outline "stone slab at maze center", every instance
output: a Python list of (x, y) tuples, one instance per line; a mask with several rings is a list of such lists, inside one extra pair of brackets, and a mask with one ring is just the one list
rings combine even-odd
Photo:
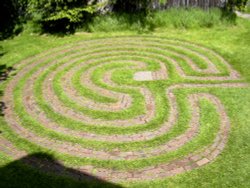
[(139, 81), (152, 81), (153, 79), (152, 72), (150, 71), (144, 71), (142, 72), (138, 72), (134, 74), (134, 80)]

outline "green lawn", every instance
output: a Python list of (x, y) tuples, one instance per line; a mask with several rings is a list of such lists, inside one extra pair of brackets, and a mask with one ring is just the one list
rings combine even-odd
[[(218, 53), (228, 61), (234, 70), (238, 71), (243, 79), (238, 82), (250, 82), (250, 20), (237, 19), (237, 25), (227, 26), (215, 26), (211, 28), (182, 29), (166, 28), (161, 27), (150, 33), (142, 34), (128, 31), (120, 32), (105, 32), (87, 33), (81, 32), (64, 37), (30, 34), (25, 32), (14, 38), (2, 41), (0, 43), (6, 53), (0, 56), (0, 64), (15, 68), (8, 79), (0, 84), (1, 93), (6, 93), (5, 89), (13, 79), (15, 75), (22, 71), (24, 66), (28, 71), (18, 81), (10, 94), (13, 99), (13, 110), (19, 118), (19, 123), (29, 131), (34, 133), (40, 137), (78, 145), (89, 149), (111, 151), (115, 149), (122, 151), (138, 151), (145, 147), (147, 151), (157, 147), (184, 133), (188, 129), (192, 109), (187, 99), (190, 94), (197, 93), (210, 93), (220, 99), (230, 119), (231, 125), (228, 143), (223, 151), (212, 163), (190, 171), (174, 176), (152, 181), (122, 182), (120, 186), (145, 187), (250, 187), (250, 160), (250, 88), (206, 88), (176, 89), (174, 93), (176, 97), (179, 114), (178, 119), (174, 126), (166, 133), (149, 140), (123, 142), (96, 140), (55, 131), (45, 126), (35, 117), (28, 112), (23, 101), (25, 97), (24, 93), (28, 81), (32, 82), (34, 92), (31, 94), (40, 110), (53, 122), (68, 130), (80, 131), (107, 136), (139, 133), (157, 130), (169, 116), (170, 105), (166, 97), (166, 88), (176, 83), (233, 83), (238, 81), (224, 81), (190, 80), (179, 76), (173, 65), (161, 56), (166, 56), (177, 60), (187, 75), (194, 75), (198, 77), (205, 77), (207, 73), (198, 73), (192, 70), (181, 56), (178, 57), (175, 53), (181, 54), (191, 58), (201, 70), (206, 69), (207, 65), (200, 56), (194, 56), (194, 51), (203, 54), (212, 61), (220, 72), (220, 76), (228, 75), (228, 71), (221, 61), (210, 53), (194, 46), (191, 44), (199, 44)], [(198, 135), (186, 144), (176, 150), (149, 157), (130, 160), (103, 160), (97, 157), (80, 157), (39, 146), (39, 144), (24, 138), (13, 131), (6, 121), (4, 116), (0, 116), (0, 135), (13, 143), (15, 147), (26, 152), (31, 155), (40, 152), (64, 163), (68, 167), (77, 167), (85, 165), (92, 165), (96, 168), (103, 168), (119, 170), (139, 170), (149, 166), (155, 166), (172, 161), (204, 148), (213, 143), (220, 126), (219, 116), (213, 104), (207, 98), (199, 101), (201, 116), (199, 122), (200, 126)], [(83, 181), (77, 181), (67, 177), (58, 176), (41, 172), (12, 159), (4, 151), (0, 151), (0, 187), (75, 187), (94, 186), (111, 187), (115, 185), (100, 181), (93, 182)], [(93, 90), (81, 83), (82, 76), (87, 76), (87, 71), (94, 68), (90, 78), (93, 84), (105, 89), (129, 95), (132, 99), (131, 106), (125, 109), (110, 112), (105, 110), (86, 107), (70, 97), (64, 90), (63, 82), (67, 79), (67, 73), (72, 71), (70, 82), (73, 89), (78, 92), (79, 96), (105, 105), (115, 103), (116, 99)], [(110, 121), (131, 119), (147, 111), (144, 97), (136, 87), (145, 87), (151, 92), (155, 101), (155, 115), (151, 120), (141, 125), (127, 126), (111, 126), (105, 123)], [(43, 85), (48, 81), (48, 77), (51, 77), (52, 89), (67, 109), (71, 109), (78, 114), (87, 116), (104, 122), (100, 125), (66, 116), (57, 109), (53, 108), (53, 104), (43, 95), (44, 89)], [(158, 71), (161, 60), (168, 69), (168, 79), (150, 82), (136, 82), (133, 78), (134, 73), (138, 71)], [(41, 64), (33, 66), (32, 61), (25, 64), (19, 64), (20, 61), (37, 54), (47, 54), (48, 61), (41, 61)], [(53, 56), (53, 48), (63, 49), (68, 46), (74, 48), (75, 44), (83, 47), (74, 50)], [(111, 79), (119, 86), (111, 86), (102, 79), (109, 70), (114, 70)], [(147, 68), (136, 68), (136, 62), (143, 62), (147, 64)], [(140, 42), (150, 44), (140, 50), (136, 46)], [(192, 50), (189, 51), (179, 48), (178, 44)], [(46, 68), (35, 76), (34, 76), (42, 67)], [(82, 66), (82, 62), (92, 62), (89, 64)], [(172, 41), (174, 46), (165, 45)], [(179, 41), (188, 41), (186, 45)], [(37, 56), (36, 61), (43, 58)], [(94, 168), (92, 175), (96, 173)]]

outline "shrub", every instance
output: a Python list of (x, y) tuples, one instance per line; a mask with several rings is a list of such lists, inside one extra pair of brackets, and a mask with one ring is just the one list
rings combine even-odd
[(90, 20), (90, 15), (94, 13), (96, 8), (94, 4), (88, 4), (88, 0), (49, 0), (51, 1), (45, 0), (31, 0), (29, 3), (29, 12), (32, 16), (35, 21), (40, 23), (46, 31), (53, 32), (70, 32), (74, 31), (76, 27), (83, 23), (88, 21), (89, 18)]

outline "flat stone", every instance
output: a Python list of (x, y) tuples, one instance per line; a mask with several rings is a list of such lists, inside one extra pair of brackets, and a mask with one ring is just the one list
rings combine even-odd
[(134, 80), (139, 81), (152, 81), (153, 79), (152, 72), (150, 71), (143, 71), (141, 72), (136, 72), (134, 75)]
[(204, 158), (196, 163), (198, 164), (196, 165), (201, 166), (210, 162), (210, 160), (206, 158)]

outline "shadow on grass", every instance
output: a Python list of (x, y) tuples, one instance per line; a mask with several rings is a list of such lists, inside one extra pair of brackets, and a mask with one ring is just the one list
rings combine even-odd
[(236, 24), (237, 15), (235, 14), (236, 13), (225, 8), (222, 8), (221, 11), (222, 12), (221, 17), (222, 20), (226, 20), (228, 23), (232, 24)]
[[(0, 116), (4, 116), (4, 110), (7, 108), (4, 102), (0, 101)], [(2, 95), (2, 91), (0, 91), (0, 95)]]
[(50, 155), (43, 153), (36, 153), (27, 156), (15, 161), (8, 164), (0, 169), (0, 187), (8, 188), (9, 187), (16, 187), (20, 188), (24, 187), (26, 188), (30, 187), (35, 188), (41, 188), (45, 187), (47, 188), (51, 187), (55, 188), (72, 187), (79, 187), (84, 188), (91, 187), (106, 188), (104, 187), (117, 188), (121, 188), (121, 186), (114, 184), (98, 178), (90, 174), (84, 173), (64, 166), (57, 161)]
[(14, 70), (13, 67), (9, 67), (5, 65), (0, 65), (0, 82), (4, 81), (8, 78), (10, 73)]
[[(7, 79), (9, 76), (11, 72), (11, 71), (15, 70), (11, 67), (9, 67), (5, 65), (0, 65), (0, 83), (6, 80), (7, 80)], [(6, 108), (6, 106), (4, 102), (2, 101), (0, 101), (0, 116), (4, 116), (4, 111)], [(0, 91), (0, 96), (4, 95), (3, 94), (3, 92), (1, 89)]]
[(0, 57), (1, 57), (7, 52), (4, 51), (2, 46), (0, 46)]

